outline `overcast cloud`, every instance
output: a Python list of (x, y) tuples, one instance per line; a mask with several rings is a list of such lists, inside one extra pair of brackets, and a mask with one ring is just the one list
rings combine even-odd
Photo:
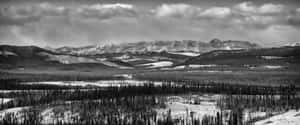
[(277, 46), (300, 41), (300, 10), (292, 0), (290, 4), (283, 2), (273, 2), (268, 0), (264, 3), (257, 3), (254, 1), (248, 1), (236, 0), (239, 2), (232, 2), (222, 5), (203, 5), (199, 2), (195, 3), (175, 2), (159, 2), (152, 4), (140, 2), (135, 4), (134, 2), (117, 2), (113, 3), (99, 2), (87, 3), (65, 2), (40, 1), (29, 4), (14, 2), (6, 3), (1, 6), (0, 17), (0, 43), (5, 44), (28, 45), (51, 46), (55, 47), (62, 46), (81, 46), (93, 44), (99, 44), (142, 41), (165, 40), (193, 40), (208, 41), (214, 38), (252, 41), (265, 46)]

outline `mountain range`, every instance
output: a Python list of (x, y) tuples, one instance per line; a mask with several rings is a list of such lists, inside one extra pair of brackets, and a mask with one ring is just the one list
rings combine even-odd
[(155, 52), (160, 52), (164, 51), (169, 52), (190, 52), (203, 53), (208, 52), (214, 50), (226, 50), (247, 49), (259, 48), (261, 47), (257, 44), (246, 41), (236, 41), (232, 40), (222, 41), (218, 39), (214, 39), (209, 42), (195, 41), (191, 40), (175, 41), (157, 41), (143, 42), (129, 43), (125, 43), (117, 45), (112, 44), (110, 45), (99, 45), (80, 47), (75, 48), (69, 47), (63, 47), (55, 49), (53, 50), (56, 52), (68, 54), (79, 55), (92, 55), (108, 53), (134, 53)]
[(175, 69), (196, 68), (223, 66), (253, 67), (257, 67), (264, 66), (276, 68), (287, 67), (291, 65), (296, 65), (300, 64), (300, 46), (285, 46), (274, 48), (265, 48), (253, 43), (245, 41), (231, 41), (233, 40), (223, 41), (215, 39), (207, 43), (198, 41), (165, 41), (143, 42), (125, 44), (115, 45), (90, 46), (74, 48), (70, 47), (63, 47), (54, 49), (42, 48), (35, 46), (20, 46), (0, 45), (0, 69), (7, 69), (23, 67), (30, 67), (35, 68), (40, 66), (47, 67), (60, 67), (64, 68), (68, 66), (77, 67), (85, 67), (90, 68), (95, 67), (125, 69)]

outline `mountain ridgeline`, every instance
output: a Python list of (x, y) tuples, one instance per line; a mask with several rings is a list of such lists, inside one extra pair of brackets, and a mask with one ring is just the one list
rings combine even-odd
[(300, 62), (300, 46), (286, 46), (274, 48), (263, 48), (256, 44), (245, 41), (234, 41), (230, 40), (226, 41), (222, 41), (215, 39), (207, 43), (198, 41), (166, 41), (144, 42), (132, 43), (116, 45), (90, 46), (74, 48), (69, 47), (65, 47), (54, 49), (47, 49), (34, 46), (18, 46), (0, 45), (0, 68), (17, 67), (35, 67), (39, 66), (50, 67), (81, 66), (79, 67), (85, 66), (113, 68), (123, 69), (144, 68), (166, 68), (181, 66), (191, 66), (195, 65), (218, 66), (241, 66), (243, 67), (252, 66), (250, 67), (263, 65), (266, 66), (272, 65), (273, 66), (293, 66), (297, 67)]
[(272, 48), (264, 48), (254, 49), (232, 50), (217, 50), (209, 52), (199, 55), (199, 56), (187, 59), (184, 63), (183, 63), (179, 65), (195, 64), (199, 64), (204, 65), (208, 64), (227, 65), (239, 65), (237, 66), (246, 65), (268, 65), (272, 64), (273, 65), (283, 65), (296, 64), (300, 64), (300, 47), (298, 46), (282, 46), (284, 47)]
[(134, 53), (155, 52), (160, 52), (164, 51), (169, 52), (192, 52), (203, 53), (208, 52), (214, 50), (226, 50), (247, 49), (259, 48), (261, 47), (257, 44), (246, 41), (234, 41), (232, 40), (222, 41), (218, 39), (214, 39), (209, 42), (195, 41), (191, 40), (175, 41), (152, 41), (146, 42), (128, 43), (124, 43), (117, 45), (112, 44), (110, 45), (104, 45), (88, 46), (75, 48), (69, 47), (63, 47), (55, 49), (56, 52), (68, 54), (79, 55), (90, 55), (108, 53)]

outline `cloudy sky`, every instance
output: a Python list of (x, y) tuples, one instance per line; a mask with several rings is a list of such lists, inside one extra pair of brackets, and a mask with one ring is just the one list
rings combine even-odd
[(27, 45), (49, 46), (53, 47), (68, 46), (100, 45), (110, 43), (118, 43), (144, 41), (165, 40), (197, 40), (206, 42), (214, 38), (218, 38), (224, 40), (245, 40), (254, 42), (264, 46), (278, 46), (300, 41), (300, 0), (195, 0), (1, 0), (0, 5), (0, 44)]

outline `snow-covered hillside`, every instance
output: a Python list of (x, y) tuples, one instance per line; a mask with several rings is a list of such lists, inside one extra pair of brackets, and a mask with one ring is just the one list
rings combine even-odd
[(257, 122), (256, 121), (255, 125), (300, 125), (300, 111), (298, 110), (299, 111), (294, 110), (290, 110), (290, 111), (277, 115), (274, 116)]

